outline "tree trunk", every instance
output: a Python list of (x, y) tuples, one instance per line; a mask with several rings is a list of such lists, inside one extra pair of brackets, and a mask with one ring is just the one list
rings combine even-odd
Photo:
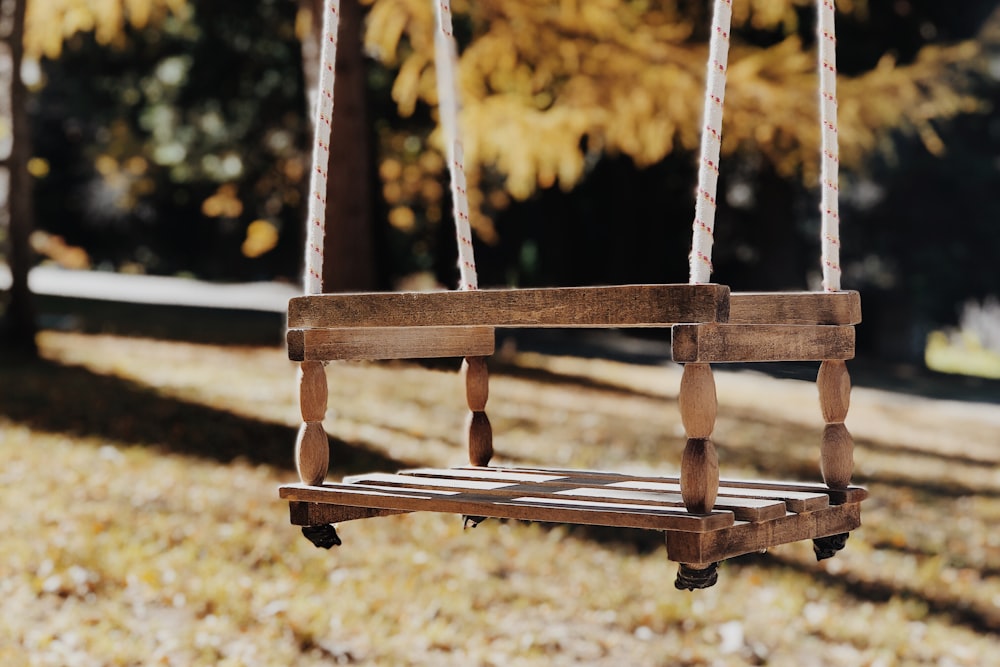
[[(366, 77), (362, 42), (364, 19), (364, 12), (358, 0), (342, 0), (336, 62), (335, 104), (333, 118), (327, 198), (325, 253), (323, 271), (323, 290), (327, 292), (372, 290), (376, 285), (373, 232), (372, 179), (372, 144), (366, 105)], [(311, 114), (318, 84), (319, 48), (322, 36), (323, 0), (301, 0), (303, 8), (312, 13), (312, 30), (303, 40), (303, 64)]]
[(13, 5), (9, 34), (2, 36), (8, 43), (10, 57), (10, 120), (13, 134), (10, 155), (2, 161), (10, 173), (8, 200), (9, 224), (9, 253), (8, 260), (12, 278), (10, 297), (4, 320), (0, 325), (0, 336), (5, 346), (31, 356), (37, 356), (36, 338), (37, 328), (34, 305), (28, 283), (31, 256), (29, 240), (33, 222), (33, 212), (30, 177), (27, 171), (27, 162), (30, 155), (30, 131), (26, 108), (26, 91), (20, 75), (23, 52), (23, 37), (26, 0), (3, 0), (7, 10)]

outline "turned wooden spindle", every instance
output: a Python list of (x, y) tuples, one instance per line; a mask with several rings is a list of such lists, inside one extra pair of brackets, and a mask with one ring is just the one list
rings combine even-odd
[(487, 466), (493, 455), (492, 428), (485, 411), (489, 390), (489, 376), (485, 357), (466, 357), (462, 365), (461, 374), (465, 382), (467, 402), (470, 412), (466, 420), (466, 429), (470, 463), (475, 466)]
[(853, 469), (853, 439), (844, 423), (849, 409), (851, 385), (845, 361), (840, 360), (827, 360), (822, 362), (817, 377), (817, 384), (822, 415), (826, 423), (821, 442), (821, 470), (824, 480), (830, 488), (841, 489), (850, 486)]
[(687, 437), (687, 442), (682, 456), (680, 482), (682, 497), (688, 512), (703, 514), (710, 512), (714, 506), (719, 486), (719, 474), (717, 453), (711, 438), (717, 416), (717, 403), (715, 383), (710, 365), (705, 363), (690, 363), (685, 365), (681, 381), (678, 399), (681, 418)]
[(302, 483), (313, 485), (321, 485), (328, 471), (329, 459), (329, 447), (328, 438), (322, 423), (326, 413), (328, 397), (328, 389), (324, 365), (317, 361), (306, 361), (301, 363), (299, 374), (299, 393), (301, 414), (303, 422), (300, 427), (296, 443), (295, 454), (296, 466)]

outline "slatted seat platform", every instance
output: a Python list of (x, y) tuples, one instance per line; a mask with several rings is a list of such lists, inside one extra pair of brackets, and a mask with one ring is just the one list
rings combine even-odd
[(313, 485), (294, 484), (280, 487), (281, 497), (291, 502), (292, 523), (306, 526), (416, 511), (448, 512), (467, 516), (638, 528), (667, 532), (668, 557), (681, 562), (706, 563), (795, 541), (849, 532), (860, 525), (859, 503), (868, 495), (861, 487), (833, 490), (821, 485), (734, 481), (721, 481), (714, 509), (706, 514), (690, 514), (685, 507), (678, 478), (630, 475), (606, 472), (480, 467), (448, 469), (413, 469), (394, 474), (374, 473), (345, 478), (342, 482)]

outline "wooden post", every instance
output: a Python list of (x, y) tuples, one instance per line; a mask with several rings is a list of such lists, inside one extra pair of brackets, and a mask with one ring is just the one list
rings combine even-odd
[(682, 497), (688, 512), (702, 514), (710, 512), (714, 506), (719, 486), (719, 475), (717, 454), (711, 438), (717, 416), (717, 400), (714, 379), (710, 365), (706, 363), (688, 363), (684, 367), (678, 399), (681, 417), (687, 436), (687, 441), (682, 458), (680, 481)]
[(822, 362), (817, 377), (817, 384), (822, 415), (826, 423), (821, 444), (821, 471), (825, 482), (831, 489), (845, 489), (850, 485), (853, 469), (853, 440), (844, 423), (849, 409), (851, 385), (845, 361), (840, 360), (827, 360)]
[(464, 376), (467, 402), (470, 412), (466, 422), (466, 431), (468, 440), (469, 460), (472, 465), (486, 467), (493, 456), (492, 429), (485, 411), (489, 391), (488, 384), (488, 370), (485, 357), (465, 357), (460, 375)]
[(328, 438), (322, 423), (326, 413), (328, 397), (328, 389), (324, 365), (318, 361), (305, 361), (300, 364), (299, 380), (301, 417), (303, 421), (298, 434), (295, 452), (296, 465), (301, 481), (309, 485), (321, 485), (328, 471), (329, 459), (329, 447)]

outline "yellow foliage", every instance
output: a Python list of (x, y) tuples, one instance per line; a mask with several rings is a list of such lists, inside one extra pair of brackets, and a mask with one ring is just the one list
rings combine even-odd
[[(672, 2), (608, 0), (480, 0), (454, 3), (454, 14), (472, 26), (473, 36), (460, 55), (459, 82), (471, 195), (485, 165), (503, 174), (508, 194), (522, 200), (540, 187), (572, 188), (583, 175), (587, 152), (625, 153), (641, 166), (656, 163), (674, 150), (696, 151), (699, 142), (710, 8), (682, 9)], [(816, 56), (794, 36), (766, 49), (740, 42), (737, 30), (731, 53), (724, 128), (724, 155), (748, 149), (759, 153), (783, 175), (816, 182), (819, 164)], [(860, 166), (867, 155), (891, 146), (890, 133), (900, 130), (918, 136), (932, 153), (946, 150), (932, 122), (978, 109), (980, 102), (965, 92), (970, 75), (982, 65), (979, 43), (972, 42), (924, 48), (914, 62), (901, 67), (889, 58), (864, 75), (840, 80), (841, 161), (849, 168)], [(436, 105), (433, 53), (434, 16), (427, 0), (367, 0), (372, 4), (365, 43), (383, 62), (400, 65), (392, 95), (403, 115), (411, 113), (420, 101)], [(734, 3), (734, 26), (778, 30), (793, 36), (798, 27), (796, 10), (815, 0), (751, 0)], [(839, 11), (863, 17), (868, 7), (865, 0), (840, 0)]]
[(151, 21), (161, 20), (171, 13), (177, 14), (183, 11), (188, 4), (188, 0), (28, 0), (26, 12), (24, 44), (26, 55), (35, 58), (43, 57), (56, 58), (60, 55), (64, 40), (79, 32), (94, 32), (98, 42), (107, 45), (119, 45), (123, 37), (123, 29), (127, 24), (140, 29), (147, 26)]
[(239, 198), (236, 186), (232, 184), (223, 184), (218, 188), (217, 192), (203, 201), (202, 206), (202, 213), (207, 217), (238, 218), (242, 213), (244, 208), (243, 203)]
[(28, 172), (35, 178), (43, 178), (49, 175), (50, 171), (50, 165), (48, 161), (43, 158), (35, 156), (29, 159), (27, 165)]
[(246, 237), (241, 246), (241, 253), (248, 258), (257, 258), (270, 251), (276, 246), (279, 239), (279, 232), (276, 226), (268, 220), (259, 219), (250, 223), (246, 231)]
[(34, 252), (64, 268), (76, 270), (85, 270), (91, 268), (90, 259), (85, 249), (67, 243), (62, 236), (54, 235), (37, 229), (31, 235), (29, 241)]

